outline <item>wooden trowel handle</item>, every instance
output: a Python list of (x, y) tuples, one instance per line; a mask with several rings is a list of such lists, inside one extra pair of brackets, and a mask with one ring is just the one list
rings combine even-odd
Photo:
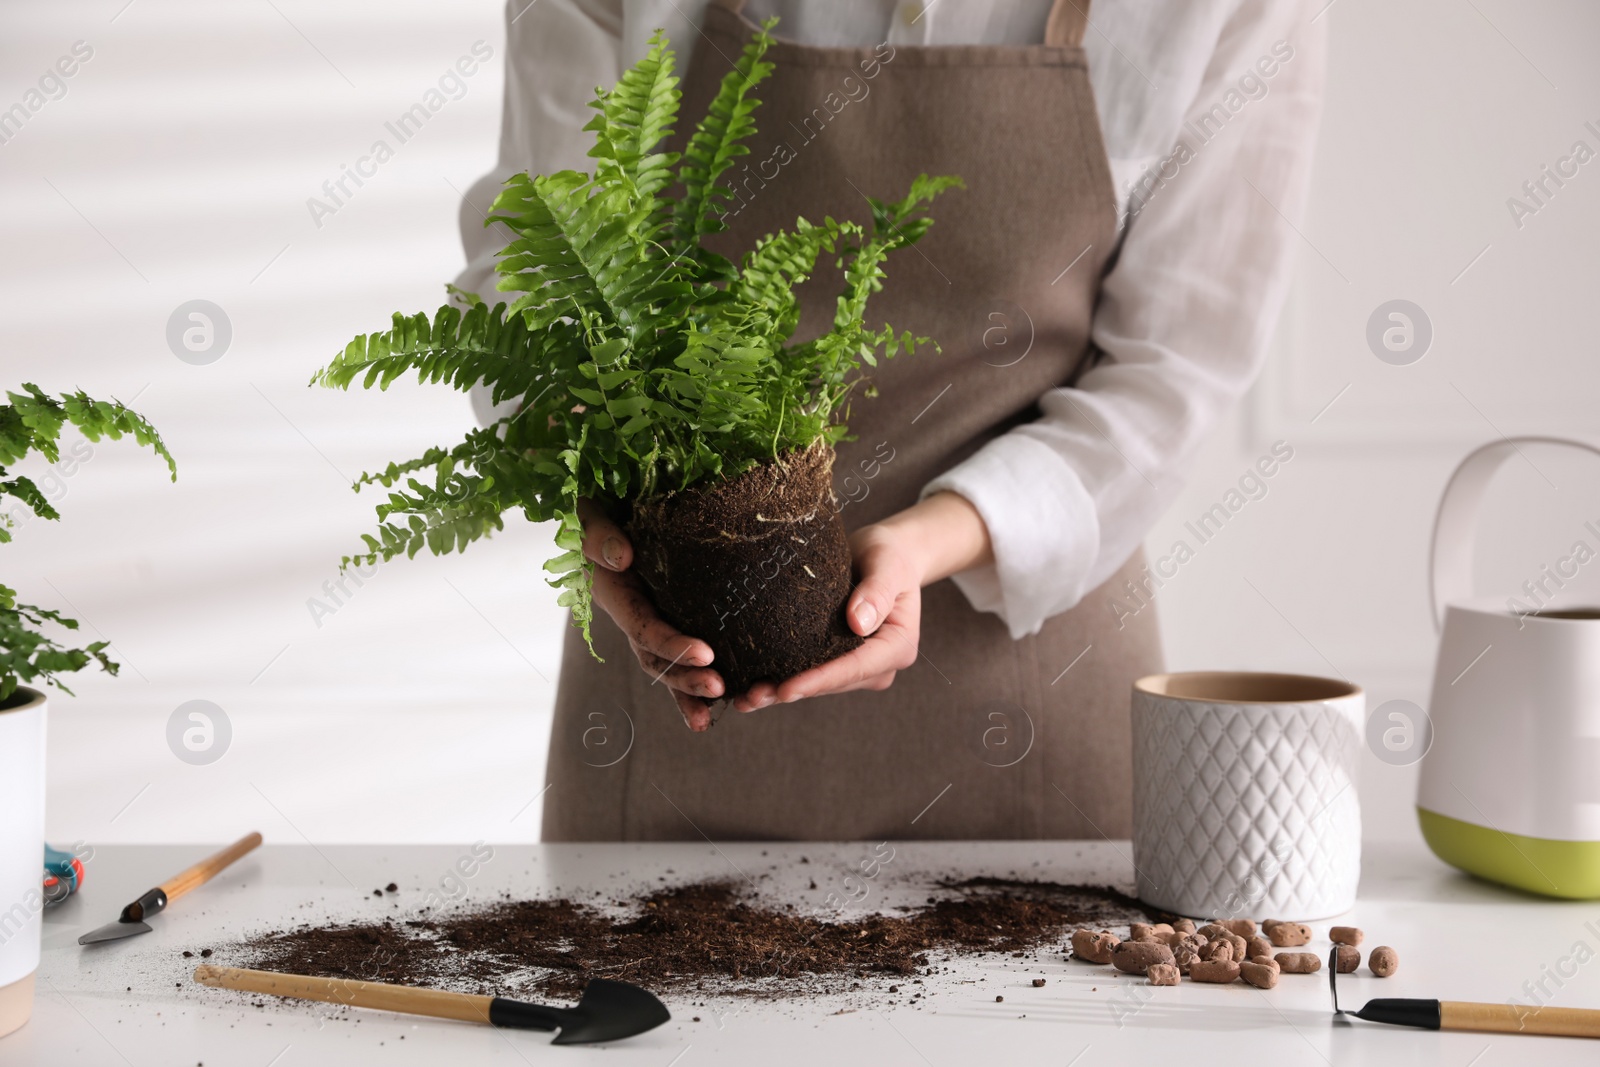
[(326, 1002), (350, 1006), (488, 1024), (491, 1020), (492, 997), (350, 979), (334, 979), (201, 964), (194, 972), (194, 979), (202, 985), (268, 995)]
[(165, 881), (159, 887), (169, 902), (206, 883), (226, 868), (261, 844), (263, 839), (259, 832), (252, 832), (232, 844)]

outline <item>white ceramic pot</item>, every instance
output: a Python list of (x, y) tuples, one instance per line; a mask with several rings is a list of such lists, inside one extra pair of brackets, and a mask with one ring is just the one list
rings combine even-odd
[(20, 705), (0, 712), (0, 1037), (23, 1026), (32, 1013), (35, 974), (40, 958), (43, 902), (42, 893), (44, 830), (44, 779), (47, 700), (43, 693), (24, 688), (17, 691), (32, 697)]
[(1194, 918), (1241, 917), (1304, 920), (1324, 918), (1346, 911), (1354, 902), (1360, 871), (1361, 819), (1357, 793), (1365, 699), (1361, 688), (1346, 682), (1299, 675), (1220, 672), (1153, 675), (1135, 682), (1132, 704), (1134, 856), (1139, 897), (1146, 903)]

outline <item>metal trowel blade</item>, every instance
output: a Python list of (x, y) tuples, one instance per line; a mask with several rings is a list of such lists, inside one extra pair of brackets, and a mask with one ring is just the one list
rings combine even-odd
[(114, 921), (80, 936), (77, 943), (85, 945), (117, 940), (149, 932), (153, 929), (144, 921)]

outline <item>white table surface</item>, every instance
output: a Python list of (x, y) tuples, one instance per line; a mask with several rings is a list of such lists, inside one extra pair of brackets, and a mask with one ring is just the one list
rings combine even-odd
[[(1429, 1032), (1332, 1020), (1325, 975), (1285, 977), (1268, 993), (1244, 986), (1151, 988), (1141, 980), (1044, 952), (1037, 961), (998, 956), (962, 963), (918, 986), (926, 998), (916, 1006), (886, 992), (891, 978), (875, 979), (850, 996), (768, 1002), (734, 999), (702, 1003), (668, 995), (673, 1021), (647, 1034), (611, 1046), (547, 1048), (550, 1036), (278, 1000), (256, 1009), (238, 994), (201, 988), (189, 979), (196, 962), (180, 955), (304, 919), (372, 917), (419, 905), (428, 891), (448, 893), (451, 870), (471, 846), (321, 846), (269, 844), (153, 920), (154, 932), (91, 950), (75, 944), (79, 933), (114, 918), (124, 903), (206, 853), (189, 846), (107, 846), (93, 855), (83, 891), (47, 914), (34, 1017), (20, 1032), (0, 1040), (0, 1065), (295, 1067), (317, 1064), (635, 1063), (671, 1067), (708, 1063), (1051, 1064), (1209, 1063), (1470, 1065), (1596, 1063), (1600, 1043), (1570, 1039)], [(1345, 919), (1367, 930), (1367, 945), (1395, 945), (1402, 967), (1391, 979), (1342, 975), (1342, 999), (1350, 1007), (1378, 995), (1503, 1002), (1543, 979), (1553, 1004), (1600, 1007), (1600, 905), (1543, 901), (1470, 880), (1411, 849), (1369, 849), (1358, 905)], [(527, 897), (557, 888), (576, 896), (713, 876), (750, 877), (773, 895), (822, 910), (827, 892), (844, 890), (871, 845), (699, 844), (498, 846), (457, 897), (486, 900), (505, 891)], [(1069, 882), (1128, 882), (1127, 843), (895, 843), (893, 860), (867, 886), (866, 898), (845, 912), (922, 900), (928, 877), (990, 873)], [(371, 890), (395, 881), (399, 896), (376, 900)]]

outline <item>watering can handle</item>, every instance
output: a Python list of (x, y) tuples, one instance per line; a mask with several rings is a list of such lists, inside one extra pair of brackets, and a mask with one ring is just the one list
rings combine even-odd
[(1441, 629), (1446, 605), (1469, 599), (1473, 591), (1472, 572), (1477, 521), (1483, 498), (1493, 476), (1505, 460), (1518, 453), (1520, 444), (1543, 444), (1570, 447), (1600, 456), (1600, 448), (1571, 439), (1537, 436), (1523, 436), (1503, 439), (1482, 446), (1466, 456), (1458, 466), (1447, 483), (1436, 516), (1431, 547), (1430, 570), (1430, 597), (1436, 630)]

